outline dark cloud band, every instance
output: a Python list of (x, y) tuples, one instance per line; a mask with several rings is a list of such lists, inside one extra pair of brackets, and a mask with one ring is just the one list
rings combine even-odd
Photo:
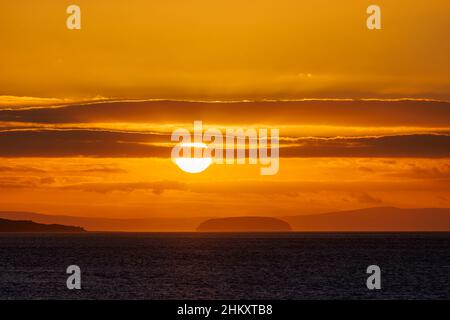
[[(86, 130), (22, 130), (20, 131), (6, 131), (0, 132), (0, 156), (7, 157), (74, 157), (78, 156), (93, 157), (150, 157), (169, 158), (171, 153), (170, 136), (156, 133), (139, 133)], [(416, 134), (414, 135), (407, 135), (372, 137), (338, 137), (325, 139), (321, 138), (295, 138), (286, 140), (281, 137), (280, 157), (408, 157), (441, 158), (450, 157), (450, 135), (438, 134)]]
[(73, 105), (54, 108), (50, 107), (18, 110), (0, 110), (0, 121), (7, 122), (19, 122), (53, 124), (75, 123), (116, 122), (151, 123), (165, 124), (184, 123), (191, 123), (196, 120), (201, 120), (205, 123), (218, 124), (248, 124), (285, 125), (289, 124), (369, 126), (413, 126), (436, 127), (450, 127), (450, 102), (411, 100), (390, 101), (374, 100), (339, 101), (333, 100), (314, 100), (312, 101), (273, 101), (214, 103), (179, 101), (163, 101), (107, 102)]

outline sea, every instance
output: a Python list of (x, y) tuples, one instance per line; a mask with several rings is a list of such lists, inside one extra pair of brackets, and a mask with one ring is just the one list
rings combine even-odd
[[(73, 234), (3, 233), (0, 237), (0, 299), (188, 299), (291, 299), (450, 299), (450, 233), (77, 233)], [(81, 289), (68, 290), (66, 283), (69, 276), (66, 272), (69, 265), (79, 266), (81, 273)], [(367, 268), (373, 264), (380, 268), (380, 289), (369, 290), (366, 285), (368, 276)]]

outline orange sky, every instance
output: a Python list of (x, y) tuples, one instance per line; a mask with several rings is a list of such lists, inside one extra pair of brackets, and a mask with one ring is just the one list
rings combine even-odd
[[(0, 38), (3, 44), (0, 53), (0, 95), (82, 99), (99, 97), (114, 98), (148, 98), (214, 100), (220, 99), (363, 98), (412, 97), (450, 100), (449, 88), (450, 78), (448, 13), (450, 4), (447, 0), (376, 0), (382, 11), (382, 30), (371, 31), (366, 28), (366, 8), (373, 3), (363, 0), (330, 1), (326, 0), (303, 1), (293, 0), (176, 0), (160, 1), (130, 0), (125, 2), (116, 0), (76, 1), (51, 0), (33, 1), (1, 1), (0, 8)], [(82, 14), (82, 30), (68, 30), (66, 26), (66, 7), (73, 3), (79, 4)]]
[[(376, 1), (382, 8), (382, 30), (368, 31), (365, 25), (367, 1), (357, 0), (341, 2), (280, 0), (154, 1), (75, 1), (82, 9), (82, 30), (67, 30), (65, 25), (67, 1), (18, 1), (0, 3), (0, 73), (0, 210), (22, 210), (53, 214), (113, 217), (177, 217), (251, 215), (282, 216), (379, 206), (418, 207), (450, 207), (450, 54), (449, 1)], [(260, 176), (258, 165), (213, 165), (202, 173), (193, 175), (181, 171), (170, 159), (172, 130), (181, 127), (191, 128), (195, 120), (202, 120), (205, 127), (280, 128), (280, 170), (276, 176)]]
[[(0, 140), (2, 161), (0, 186), (3, 190), (0, 202), (2, 210), (22, 210), (77, 215), (121, 217), (164, 217), (254, 215), (290, 215), (385, 205), (404, 207), (450, 207), (450, 173), (449, 102), (409, 101), (324, 101), (217, 103), (191, 103), (158, 101), (97, 103), (52, 107), (0, 110), (0, 120), (3, 124)], [(280, 128), (280, 171), (275, 176), (260, 176), (259, 165), (213, 165), (201, 174), (189, 174), (182, 171), (170, 160), (171, 147), (170, 134), (173, 128), (182, 127), (193, 130), (193, 121), (201, 119), (205, 125)]]

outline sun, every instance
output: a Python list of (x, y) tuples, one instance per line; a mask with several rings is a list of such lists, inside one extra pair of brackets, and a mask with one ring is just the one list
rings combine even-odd
[[(190, 173), (199, 173), (207, 169), (212, 163), (212, 158), (210, 157), (194, 158), (196, 157), (175, 157), (175, 162), (178, 167), (185, 172)], [(206, 149), (207, 145), (203, 143), (182, 143), (180, 147), (186, 147)]]

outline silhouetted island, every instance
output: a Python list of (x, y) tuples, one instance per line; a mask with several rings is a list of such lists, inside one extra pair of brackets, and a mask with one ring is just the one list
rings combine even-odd
[(197, 227), (197, 232), (286, 232), (291, 231), (291, 226), (286, 222), (277, 218), (263, 217), (231, 217), (225, 218), (210, 219), (203, 222)]
[(0, 219), (0, 232), (68, 232), (72, 233), (77, 232), (86, 232), (82, 227), (69, 226), (54, 224), (41, 224), (30, 221), (20, 221), (12, 220)]
[[(391, 232), (399, 231), (404, 232), (426, 231), (431, 232), (450, 232), (450, 208), (409, 208), (375, 207), (355, 210), (279, 217), (282, 222), (288, 224), (293, 231), (306, 232)], [(200, 224), (210, 220), (223, 220), (209, 217), (186, 217), (166, 218), (157, 217), (121, 219), (115, 218), (51, 215), (28, 212), (0, 211), (0, 219), (15, 220), (30, 220), (40, 224), (52, 224), (72, 226), (79, 226), (90, 231), (114, 231), (137, 232), (184, 232), (203, 231), (198, 229)], [(232, 224), (233, 230), (240, 227), (241, 222), (244, 217), (238, 218), (228, 218), (238, 222)], [(269, 219), (271, 218), (252, 217), (258, 219)]]

